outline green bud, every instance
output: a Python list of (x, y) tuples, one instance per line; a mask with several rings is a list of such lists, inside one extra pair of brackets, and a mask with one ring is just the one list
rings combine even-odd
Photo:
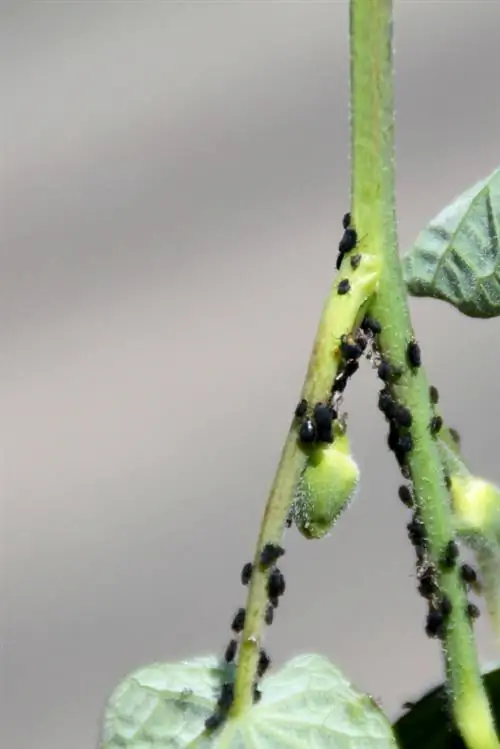
[(298, 485), (294, 507), (295, 524), (302, 535), (309, 539), (320, 539), (328, 534), (343, 511), (354, 498), (359, 481), (359, 468), (351, 455), (348, 439), (345, 433), (337, 433), (332, 444), (316, 447), (310, 451), (307, 464)]
[(495, 538), (500, 544), (500, 489), (492, 483), (469, 474), (456, 474), (451, 476), (451, 495), (454, 513), (458, 529), (461, 533)]

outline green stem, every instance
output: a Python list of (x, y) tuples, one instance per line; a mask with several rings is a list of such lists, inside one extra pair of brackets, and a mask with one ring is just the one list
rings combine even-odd
[[(291, 425), (263, 517), (254, 559), (254, 567), (247, 598), (245, 624), (241, 642), (235, 681), (234, 699), (230, 713), (234, 717), (249, 708), (253, 700), (253, 688), (262, 636), (265, 613), (268, 605), (267, 584), (269, 571), (262, 568), (259, 562), (261, 550), (266, 543), (281, 544), (285, 522), (293, 502), (298, 481), (306, 463), (306, 455), (297, 442), (297, 424), (295, 419)], [(315, 340), (301, 397), (311, 404), (328, 401), (340, 359), (339, 347), (341, 336), (353, 331), (359, 323), (362, 313), (376, 290), (378, 279), (378, 261), (368, 254), (358, 268), (352, 268), (349, 262), (344, 262), (341, 275), (350, 281), (350, 293), (343, 295), (338, 294), (338, 279), (333, 285), (323, 311)]]
[[(352, 209), (353, 218), (359, 234), (380, 260), (380, 276), (379, 289), (370, 311), (382, 325), (380, 347), (385, 358), (403, 369), (403, 374), (392, 389), (395, 397), (410, 410), (413, 416), (412, 435), (414, 446), (408, 460), (420, 515), (425, 525), (430, 558), (437, 567), (444, 547), (454, 534), (448, 496), (438, 446), (428, 427), (433, 413), (424, 369), (410, 370), (406, 358), (407, 346), (413, 333), (398, 249), (395, 202), (393, 55), (392, 38), (393, 0), (350, 0)], [(451, 601), (452, 609), (443, 644), (446, 672), (455, 720), (468, 749), (499, 749), (500, 745), (479, 669), (477, 653), (466, 611), (466, 598), (456, 567), (440, 575), (440, 589)]]

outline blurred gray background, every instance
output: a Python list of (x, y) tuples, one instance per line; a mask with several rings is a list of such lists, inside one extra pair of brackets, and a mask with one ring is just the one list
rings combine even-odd
[[(228, 640), (231, 615), (244, 601), (239, 568), (252, 556), (260, 518), (301, 385), (321, 308), (332, 277), (342, 214), (348, 207), (347, 2), (43, 2), (2, 5), (0, 23), (2, 163), (0, 300), (3, 458), (2, 541), (2, 729), (5, 745), (34, 749), (83, 749), (96, 746), (99, 717), (108, 694), (128, 671), (149, 662), (222, 651)], [(395, 716), (401, 704), (441, 677), (440, 648), (423, 635), (424, 606), (415, 592), (412, 551), (406, 537), (407, 513), (397, 502), (398, 471), (385, 446), (386, 428), (375, 408), (376, 380), (367, 366), (353, 384), (348, 400), (355, 453), (363, 472), (361, 496), (329, 540), (314, 544), (290, 531), (283, 566), (289, 587), (266, 643), (277, 666), (297, 652), (325, 653)], [(426, 221), (458, 193), (499, 165), (500, 2), (396, 2), (398, 193), (401, 246), (406, 248)], [(465, 454), (477, 473), (500, 480), (499, 321), (469, 321), (441, 303), (415, 300), (411, 305), (430, 378), (440, 389), (445, 416), (462, 431)], [(484, 661), (496, 655), (485, 616), (477, 624)]]

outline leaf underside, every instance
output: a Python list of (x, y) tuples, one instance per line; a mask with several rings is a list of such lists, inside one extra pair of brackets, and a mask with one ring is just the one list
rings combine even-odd
[[(467, 749), (462, 739), (452, 728), (446, 714), (447, 699), (443, 685), (428, 692), (415, 703), (413, 707), (395, 722), (394, 728), (400, 749)], [(488, 693), (497, 724), (500, 728), (500, 667), (496, 667), (484, 676), (484, 683)]]
[(99, 749), (228, 749), (398, 749), (389, 721), (371, 697), (357, 691), (327, 659), (317, 655), (303, 655), (293, 659), (278, 672), (264, 679), (261, 684), (262, 699), (246, 713), (225, 723), (222, 728), (208, 736), (204, 729), (204, 721), (213, 713), (223, 680), (234, 678), (234, 672), (214, 657), (207, 657), (177, 664), (154, 664), (141, 669), (127, 677), (115, 690), (105, 710)]
[(418, 236), (413, 247), (402, 259), (404, 277), (410, 295), (420, 297), (429, 297), (446, 301), (468, 316), (478, 318), (489, 318), (500, 315), (500, 169), (496, 169), (489, 177), (477, 183), (457, 198), (434, 218)]

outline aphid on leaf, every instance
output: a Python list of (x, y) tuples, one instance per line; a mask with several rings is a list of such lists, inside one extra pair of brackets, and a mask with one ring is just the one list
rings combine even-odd
[(342, 355), (345, 360), (357, 360), (362, 356), (363, 352), (363, 348), (359, 344), (353, 337), (352, 335), (342, 335), (340, 342), (340, 351)]
[(427, 566), (420, 576), (418, 589), (423, 598), (429, 599), (432, 598), (438, 591), (438, 586), (436, 581), (435, 570), (431, 566)]
[(408, 361), (411, 367), (415, 368), (419, 368), (421, 365), (421, 352), (420, 348), (418, 344), (415, 340), (411, 340), (408, 344), (407, 349), (407, 355)]
[(450, 435), (457, 446), (460, 446), (461, 440), (460, 434), (457, 430), (453, 428), (449, 428), (449, 431)]
[(340, 295), (344, 295), (348, 293), (350, 291), (351, 287), (350, 283), (348, 279), (342, 279), (339, 283), (337, 289), (337, 293)]
[(445, 619), (451, 614), (452, 609), (452, 605), (451, 601), (447, 595), (443, 595), (440, 601), (439, 607), (442, 614)]
[(225, 717), (223, 713), (218, 712), (208, 717), (205, 721), (205, 728), (211, 731), (215, 730), (223, 724)]
[(314, 409), (314, 417), (317, 433), (317, 440), (321, 442), (328, 443), (333, 442), (333, 416), (331, 408), (323, 403), (317, 403)]
[(360, 253), (356, 253), (356, 254), (351, 256), (350, 260), (351, 268), (354, 270), (358, 268), (361, 262), (362, 257)]
[(267, 567), (275, 563), (279, 558), (285, 554), (285, 549), (277, 544), (270, 543), (266, 543), (261, 552), (260, 559), (260, 563), (263, 567)]
[(426, 534), (425, 527), (421, 519), (415, 514), (414, 515), (411, 522), (407, 526), (408, 536), (413, 546), (418, 547), (425, 547), (426, 543)]
[(221, 693), (217, 702), (218, 707), (223, 711), (227, 712), (231, 706), (233, 702), (234, 696), (234, 687), (233, 683), (229, 682), (225, 682), (222, 686)]
[(239, 633), (244, 629), (245, 619), (245, 608), (240, 608), (236, 613), (233, 619), (232, 623), (231, 628), (235, 633)]
[(352, 213), (348, 212), (344, 214), (342, 222), (343, 228), (346, 229), (350, 226), (351, 222), (351, 214)]
[(397, 407), (396, 403), (387, 389), (383, 388), (379, 393), (378, 403), (378, 407), (381, 412), (389, 419), (393, 418)]
[(441, 637), (443, 633), (444, 620), (441, 611), (438, 609), (432, 608), (428, 613), (427, 617), (426, 626), (425, 630), (428, 637), (432, 638), (437, 637)]
[(342, 371), (342, 376), (348, 378), (352, 377), (356, 373), (359, 368), (359, 361), (350, 360), (346, 362), (346, 363)]

